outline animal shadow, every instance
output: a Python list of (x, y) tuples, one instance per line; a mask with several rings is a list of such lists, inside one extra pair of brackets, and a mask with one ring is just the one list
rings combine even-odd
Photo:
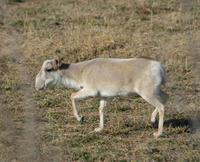
[[(164, 127), (170, 127), (174, 128), (179, 127), (185, 127), (185, 126), (189, 128), (192, 128), (192, 123), (191, 119), (183, 118), (177, 118), (173, 119), (169, 119), (164, 121)], [(154, 122), (152, 126), (155, 128), (159, 127), (158, 126), (158, 120), (156, 120), (155, 124)]]
[(200, 130), (200, 117), (196, 118), (179, 118), (166, 120), (164, 123), (164, 126), (167, 127), (171, 126), (172, 128), (181, 127), (185, 127), (189, 128), (187, 130), (192, 133), (195, 133), (199, 128)]
[(185, 127), (186, 126), (191, 128), (192, 127), (192, 123), (191, 119), (183, 118), (177, 118), (179, 119), (176, 118), (174, 119), (170, 119), (165, 121), (164, 124), (165, 127), (169, 127), (170, 126), (174, 128), (179, 127)]

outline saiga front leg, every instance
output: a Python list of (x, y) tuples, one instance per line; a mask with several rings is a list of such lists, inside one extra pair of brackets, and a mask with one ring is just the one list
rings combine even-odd
[(83, 120), (83, 116), (79, 113), (76, 107), (75, 101), (78, 100), (83, 99), (85, 98), (94, 96), (95, 94), (93, 91), (85, 89), (83, 89), (77, 92), (72, 94), (71, 97), (73, 112), (75, 116), (78, 121), (82, 121)]
[(107, 101), (105, 99), (101, 99), (100, 101), (99, 112), (100, 120), (99, 127), (94, 130), (97, 132), (98, 132), (102, 130), (103, 130), (104, 126), (104, 113)]

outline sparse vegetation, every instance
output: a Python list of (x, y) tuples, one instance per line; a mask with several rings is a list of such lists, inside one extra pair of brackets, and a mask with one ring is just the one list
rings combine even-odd
[[(200, 5), (199, 1), (158, 0), (154, 1), (138, 0), (134, 1), (104, 0), (53, 0), (43, 1), (37, 0), (33, 1), (25, 0), (7, 0), (0, 2), (0, 106), (0, 161), (22, 161), (18, 147), (23, 140), (24, 125), (26, 121), (23, 96), (24, 92), (23, 87), (34, 85), (34, 80), (44, 60), (59, 55), (64, 57), (66, 62), (76, 62), (98, 57), (138, 57), (145, 56), (161, 61), (167, 71), (167, 80), (164, 88), (170, 97), (166, 107), (164, 130), (165, 136), (156, 140), (152, 135), (158, 125), (150, 125), (150, 115), (153, 110), (151, 106), (138, 96), (131, 98), (112, 98), (105, 114), (105, 130), (100, 133), (91, 133), (98, 124), (98, 99), (89, 99), (78, 103), (85, 118), (83, 123), (78, 123), (72, 113), (70, 97), (72, 90), (61, 87), (31, 94), (34, 99), (37, 113), (35, 117), (37, 130), (36, 145), (39, 157), (37, 161), (167, 161), (200, 161), (200, 101), (199, 68), (200, 56), (199, 52), (200, 32)], [(20, 77), (18, 67), (20, 65), (25, 68), (33, 81), (30, 85), (25, 85)], [(17, 42), (20, 54), (27, 62), (23, 62), (9, 54), (12, 50), (12, 41)]]

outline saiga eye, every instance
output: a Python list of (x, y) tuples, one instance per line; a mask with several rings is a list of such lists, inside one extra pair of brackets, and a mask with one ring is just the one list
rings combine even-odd
[(53, 69), (46, 69), (47, 72), (49, 72), (53, 71)]

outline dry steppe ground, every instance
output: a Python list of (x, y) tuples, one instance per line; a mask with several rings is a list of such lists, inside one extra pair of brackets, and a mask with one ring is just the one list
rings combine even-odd
[[(200, 161), (200, 155), (200, 65), (200, 0), (192, 0), (117, 0), (1, 0), (0, 5), (0, 161), (4, 162), (39, 161), (129, 161)], [(100, 133), (92, 133), (93, 129), (98, 126), (99, 119), (98, 112), (98, 99), (91, 99), (79, 102), (78, 106), (85, 119), (83, 123), (77, 122), (72, 113), (70, 95), (73, 90), (60, 87), (38, 92), (34, 90), (34, 79), (45, 59), (53, 58), (58, 55), (64, 57), (66, 62), (77, 62), (98, 57), (128, 58), (145, 56), (161, 61), (167, 72), (166, 84), (163, 88), (170, 96), (166, 105), (164, 129), (165, 133), (164, 137), (156, 139), (152, 135), (157, 129), (157, 125), (151, 125), (150, 116), (154, 108), (138, 96), (131, 98), (115, 98), (110, 100), (105, 115), (105, 130)]]

